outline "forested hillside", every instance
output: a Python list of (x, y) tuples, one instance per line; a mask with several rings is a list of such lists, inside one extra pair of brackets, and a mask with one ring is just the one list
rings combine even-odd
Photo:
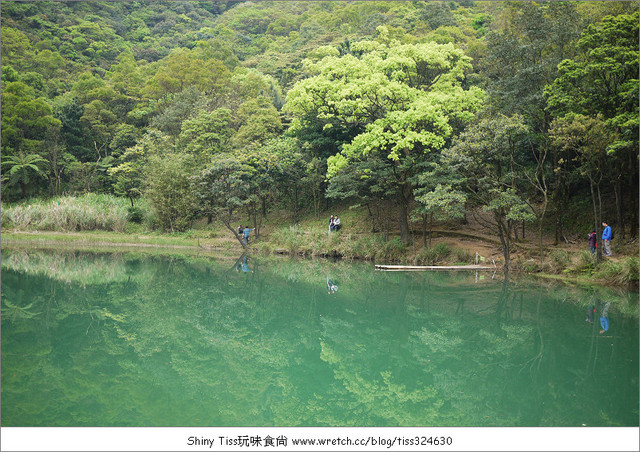
[(240, 215), (259, 225), (263, 216), (275, 209), (286, 213), (293, 224), (304, 211), (322, 212), (329, 203), (342, 202), (367, 206), (373, 231), (380, 230), (384, 216), (390, 216), (404, 243), (411, 240), (410, 231), (440, 220), (461, 218), (477, 210), (501, 241), (508, 261), (509, 241), (522, 221), (556, 233), (557, 240), (567, 230), (601, 225), (602, 219), (615, 224), (618, 236), (638, 235), (638, 2), (373, 2), (365, 1), (289, 2), (2, 2), (2, 202), (11, 204), (35, 197), (44, 198), (92, 192), (129, 198), (131, 218), (135, 220), (141, 197), (154, 211), (150, 226), (162, 230), (186, 230), (196, 218), (209, 217), (233, 229)]

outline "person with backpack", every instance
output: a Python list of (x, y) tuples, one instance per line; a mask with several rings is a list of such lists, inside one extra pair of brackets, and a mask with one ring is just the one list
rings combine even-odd
[(610, 242), (613, 237), (613, 233), (611, 227), (607, 223), (607, 222), (602, 221), (603, 231), (602, 235), (603, 249), (603, 255), (608, 257), (612, 256), (611, 247)]

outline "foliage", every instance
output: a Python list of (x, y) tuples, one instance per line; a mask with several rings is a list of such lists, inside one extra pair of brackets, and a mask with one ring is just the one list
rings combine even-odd
[[(616, 231), (637, 233), (638, 21), (633, 2), (222, 2), (2, 2), (2, 195), (4, 201), (63, 194), (110, 193), (128, 197), (131, 207), (146, 197), (156, 209), (144, 218), (164, 230), (186, 229), (192, 217), (209, 214), (193, 205), (195, 187), (183, 182), (229, 156), (252, 170), (239, 175), (249, 190), (235, 215), (246, 215), (258, 233), (262, 219), (280, 207), (294, 224), (308, 208), (318, 217), (336, 200), (367, 208), (373, 232), (383, 231), (386, 238), (398, 231), (404, 244), (411, 240), (410, 221), (421, 220), (425, 232), (428, 221), (459, 217), (464, 203), (468, 216), (482, 205), (490, 215), (504, 211), (506, 241), (514, 223), (537, 215), (540, 236), (553, 220), (557, 239), (563, 235), (562, 227), (576, 228), (567, 212), (593, 191), (592, 201), (602, 199), (602, 215), (616, 219)], [(481, 173), (493, 165), (472, 165), (476, 174), (455, 175), (442, 165), (441, 154), (472, 132), (475, 113), (486, 108), (498, 127), (503, 117), (514, 118), (527, 129), (513, 149), (513, 163), (495, 184)], [(590, 147), (606, 142), (606, 149), (585, 153), (585, 143), (568, 148), (566, 140), (593, 124)], [(172, 208), (160, 206), (179, 184), (181, 219), (169, 219)], [(484, 190), (485, 202), (478, 201), (474, 184), (486, 182), (494, 191)], [(390, 206), (398, 206), (396, 218), (389, 218)], [(607, 139), (591, 140), (596, 131)]]
[(184, 231), (190, 226), (194, 216), (196, 199), (190, 184), (190, 178), (193, 173), (193, 158), (189, 155), (168, 152), (162, 155), (152, 155), (146, 168), (145, 181), (145, 195), (155, 211), (159, 227), (164, 231)]
[(463, 181), (461, 185), (471, 202), (492, 215), (487, 225), (492, 227), (500, 238), (506, 267), (509, 267), (510, 244), (512, 228), (515, 221), (531, 221), (534, 217), (529, 206), (525, 203), (524, 194), (519, 183), (522, 176), (518, 172), (516, 164), (521, 157), (521, 149), (527, 129), (520, 114), (509, 117), (499, 115), (488, 117), (481, 117), (478, 122), (470, 127), (460, 135), (453, 146), (444, 152), (444, 161)]
[(254, 171), (252, 167), (232, 156), (220, 155), (211, 161), (209, 167), (193, 178), (197, 196), (203, 213), (220, 220), (234, 235), (244, 248), (245, 244), (232, 224), (235, 219), (236, 214), (251, 201), (252, 192), (251, 187), (251, 176)]
[(352, 55), (339, 56), (330, 55), (317, 62), (307, 61), (307, 68), (314, 76), (298, 83), (289, 91), (286, 108), (300, 118), (292, 126), (294, 130), (301, 128), (305, 121), (319, 121), (325, 129), (339, 128), (342, 134), (353, 137), (344, 143), (342, 152), (329, 158), (327, 175), (330, 180), (355, 162), (375, 157), (393, 170), (392, 184), (395, 197), (402, 209), (398, 219), (403, 241), (408, 242), (407, 210), (412, 194), (410, 180), (416, 165), (427, 153), (441, 150), (453, 132), (455, 124), (469, 120), (481, 101), (481, 92), (476, 89), (463, 90), (461, 84), (465, 71), (470, 68), (468, 57), (452, 45), (426, 44), (404, 45), (389, 39), (387, 28), (380, 27), (378, 40), (354, 43), (351, 47), (359, 52), (359, 57)]
[(609, 281), (609, 283), (622, 286), (626, 285), (630, 286), (634, 281), (637, 285), (639, 278), (639, 262), (637, 257), (626, 257), (617, 261), (611, 260), (607, 260), (599, 266), (597, 271), (594, 275), (594, 277), (603, 279)]
[(22, 192), (22, 197), (25, 198), (27, 194), (27, 186), (33, 176), (45, 177), (44, 171), (41, 168), (43, 163), (48, 162), (37, 154), (33, 154), (25, 155), (23, 151), (17, 154), (5, 157), (1, 164), (6, 168), (3, 180), (5, 186), (10, 186), (14, 184), (19, 184)]
[(41, 200), (34, 199), (16, 205), (4, 206), (1, 213), (3, 228), (13, 228), (21, 230), (78, 231), (104, 230), (109, 231), (123, 232), (128, 220), (128, 203), (126, 199), (108, 195), (90, 193), (80, 196), (66, 196)]

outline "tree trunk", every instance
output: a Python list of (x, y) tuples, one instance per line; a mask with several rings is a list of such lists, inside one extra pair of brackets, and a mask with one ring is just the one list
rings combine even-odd
[(593, 181), (591, 177), (589, 177), (592, 201), (594, 225), (594, 229), (596, 232), (596, 238), (597, 260), (600, 261), (602, 256), (602, 246), (603, 246), (600, 235), (599, 230), (598, 216), (597, 209), (596, 200), (594, 192)]
[(638, 199), (639, 195), (638, 176), (638, 158), (637, 149), (632, 150), (634, 151), (628, 153), (629, 159), (629, 169), (627, 172), (629, 180), (629, 186), (628, 184), (629, 194), (628, 196), (629, 210), (630, 237), (634, 238), (638, 236)]
[(426, 236), (427, 220), (427, 214), (423, 214), (422, 217), (422, 234), (423, 244), (423, 248), (426, 248), (427, 246)]
[(242, 238), (238, 233), (236, 229), (232, 227), (229, 221), (223, 219), (222, 221), (225, 226), (232, 232), (235, 237), (239, 242), (243, 248), (247, 248), (246, 247)]
[(433, 226), (433, 213), (430, 213), (429, 233), (429, 247), (431, 250), (432, 246), (432, 242)]
[(509, 232), (503, 220), (504, 215), (500, 211), (495, 211), (494, 216), (496, 222), (500, 240), (503, 251), (503, 255), (505, 259), (505, 264), (504, 266), (507, 273), (510, 269), (510, 241)]
[(539, 218), (539, 224), (538, 233), (539, 245), (540, 261), (543, 262), (543, 240), (542, 236), (543, 234), (543, 225), (548, 203), (548, 197), (546, 191), (544, 194), (544, 201), (542, 211)]
[(400, 211), (398, 219), (399, 223), (400, 230), (401, 240), (403, 244), (407, 245), (411, 243), (411, 239), (408, 221), (408, 207), (404, 201), (405, 200), (401, 200), (400, 205)]
[(623, 212), (621, 180), (620, 181), (621, 174), (619, 174), (614, 186), (615, 201), (616, 207), (616, 212), (617, 228), (620, 232), (620, 236), (623, 240), (625, 237), (625, 225)]

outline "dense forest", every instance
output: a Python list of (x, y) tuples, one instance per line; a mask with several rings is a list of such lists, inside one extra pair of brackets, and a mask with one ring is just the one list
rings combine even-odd
[(237, 217), (250, 218), (258, 231), (263, 217), (274, 210), (286, 213), (293, 224), (304, 212), (322, 213), (332, 203), (366, 206), (374, 232), (390, 214), (403, 242), (411, 241), (411, 231), (442, 220), (459, 219), (475, 213), (500, 238), (508, 266), (509, 242), (523, 223), (534, 225), (542, 243), (542, 231), (551, 231), (559, 241), (566, 230), (600, 225), (604, 219), (616, 225), (617, 237), (638, 236), (638, 2), (476, 2), (472, 1), (182, 2), (2, 2), (2, 202), (11, 205), (28, 199), (101, 192), (129, 199), (131, 219), (135, 220), (143, 199), (154, 211), (152, 226), (160, 230), (186, 230), (199, 217), (222, 222), (235, 234)]

